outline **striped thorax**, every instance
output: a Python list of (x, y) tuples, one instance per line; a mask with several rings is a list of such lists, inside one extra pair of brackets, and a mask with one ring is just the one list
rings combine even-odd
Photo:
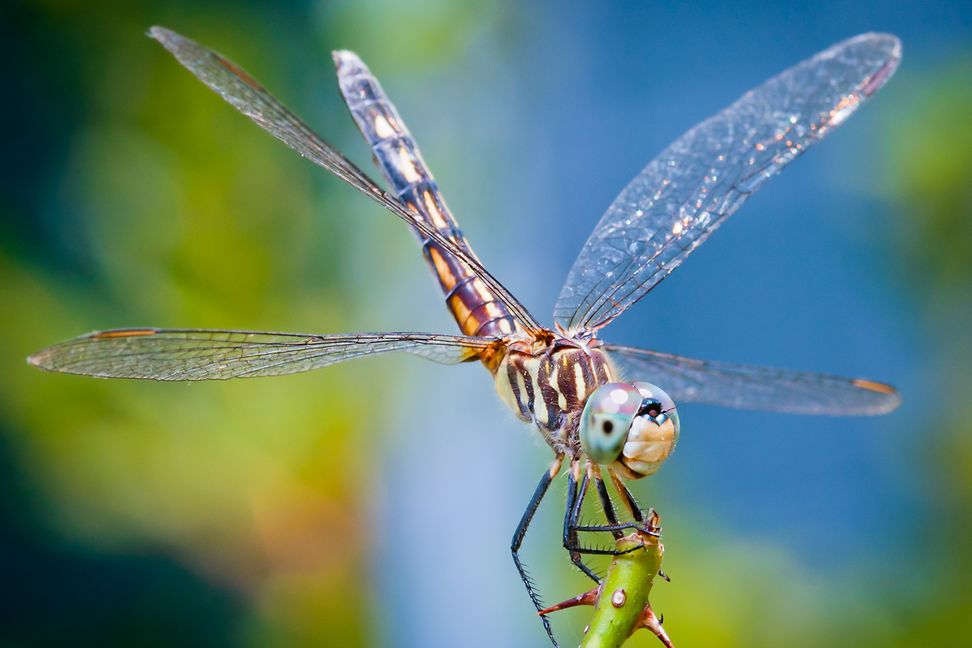
[(521, 420), (534, 423), (554, 450), (577, 456), (579, 449), (576, 433), (578, 420), (588, 397), (601, 385), (614, 380), (615, 369), (595, 339), (592, 345), (556, 336), (552, 341), (537, 342), (523, 341), (510, 343), (507, 351), (493, 373), (496, 389), (501, 398)]
[(535, 425), (556, 453), (578, 458), (582, 457), (628, 479), (635, 479), (653, 474), (673, 452), (678, 439), (679, 421), (675, 406), (668, 395), (656, 386), (641, 382), (630, 384), (620, 382), (613, 364), (595, 337), (572, 338), (554, 334), (549, 338), (534, 339), (526, 337), (507, 340), (502, 358), (492, 366), (496, 388), (501, 398), (520, 419)]

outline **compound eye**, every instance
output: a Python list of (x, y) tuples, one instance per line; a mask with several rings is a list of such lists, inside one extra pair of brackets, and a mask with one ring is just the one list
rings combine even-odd
[(631, 477), (642, 477), (655, 473), (674, 450), (680, 433), (680, 423), (678, 413), (674, 403), (670, 396), (658, 387), (649, 383), (633, 383), (642, 398), (637, 414), (632, 423), (620, 462), (629, 470)]
[(634, 425), (639, 431), (643, 428), (639, 423), (644, 420), (662, 428), (670, 426), (675, 439), (677, 440), (680, 426), (677, 408), (672, 398), (665, 392), (655, 385), (643, 382), (638, 382), (633, 385), (639, 392), (643, 399), (638, 411)]
[(593, 462), (600, 464), (610, 464), (620, 456), (633, 420), (637, 414), (643, 399), (639, 391), (631, 385), (619, 383), (608, 383), (597, 389), (588, 399), (581, 417), (579, 433), (582, 449)]
[(657, 386), (646, 382), (636, 382), (633, 386), (638, 390), (642, 397), (642, 403), (639, 409), (638, 415), (648, 414), (653, 417), (669, 413), (675, 410), (676, 406), (673, 400), (667, 393)]
[(646, 415), (655, 419), (663, 413), (663, 406), (661, 402), (652, 398), (647, 398), (642, 403), (638, 411), (638, 416), (644, 416)]

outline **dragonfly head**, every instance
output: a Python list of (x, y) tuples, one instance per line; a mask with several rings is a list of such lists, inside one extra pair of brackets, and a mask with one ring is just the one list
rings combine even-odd
[(629, 479), (644, 477), (654, 473), (673, 452), (678, 439), (680, 424), (675, 404), (668, 394), (653, 384), (640, 382), (634, 384), (620, 383), (607, 383), (598, 388), (587, 400), (580, 420), (579, 433), (582, 449), (592, 462), (602, 465), (612, 467)]

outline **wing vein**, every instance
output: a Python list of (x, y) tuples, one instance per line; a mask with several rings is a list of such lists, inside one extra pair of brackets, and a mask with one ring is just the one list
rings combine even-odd
[(601, 328), (639, 300), (683, 262), (716, 229), (771, 177), (842, 123), (887, 81), (900, 61), (900, 42), (888, 34), (864, 34), (836, 45), (768, 80), (716, 115), (695, 126), (670, 145), (623, 190), (602, 217), (576, 259), (558, 299), (553, 316), (564, 329)]

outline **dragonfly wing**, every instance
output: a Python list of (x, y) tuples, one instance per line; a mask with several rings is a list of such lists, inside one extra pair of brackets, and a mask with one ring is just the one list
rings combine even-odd
[(493, 343), (491, 339), (423, 333), (371, 333), (322, 335), (225, 330), (140, 328), (93, 332), (49, 347), (31, 356), (27, 361), (45, 370), (107, 378), (149, 379), (163, 381), (188, 381), (291, 374), (316, 369), (349, 359), (395, 351), (405, 351), (443, 363), (457, 363), (476, 359)]
[(601, 328), (635, 303), (670, 273), (769, 178), (847, 119), (853, 112), (888, 80), (898, 65), (901, 53), (899, 39), (888, 34), (864, 34), (840, 43), (787, 70), (750, 91), (726, 109), (688, 131), (668, 147), (625, 188), (602, 217), (574, 263), (555, 306), (554, 319), (565, 328)]
[(487, 272), (479, 261), (378, 186), (371, 178), (319, 136), (305, 123), (273, 96), (256, 80), (233, 62), (194, 41), (162, 27), (151, 27), (149, 35), (163, 45), (185, 67), (207, 86), (262, 128), (304, 157), (331, 172), (377, 202), (416, 229), (422, 236), (435, 242), (469, 266), (473, 272), (497, 293), (499, 297), (528, 328), (539, 328), (539, 324), (505, 287)]
[(695, 402), (737, 408), (801, 414), (834, 415), (874, 415), (890, 412), (900, 404), (900, 395), (889, 385), (860, 378), (856, 379), (782, 369), (699, 360), (632, 347), (605, 345), (626, 380), (645, 380), (656, 384), (670, 394), (676, 402)]

